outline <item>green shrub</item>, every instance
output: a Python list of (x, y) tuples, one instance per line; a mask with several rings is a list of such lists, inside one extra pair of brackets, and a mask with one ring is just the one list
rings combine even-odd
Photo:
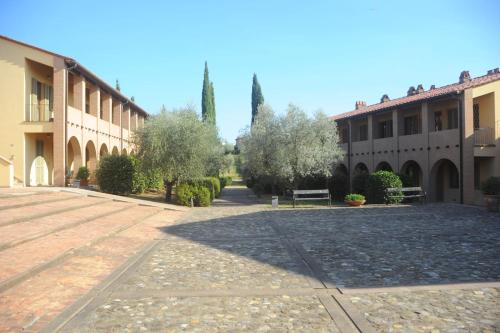
[(489, 195), (500, 195), (500, 177), (491, 177), (484, 181), (481, 185), (481, 189), (484, 194)]
[(180, 184), (175, 188), (175, 192), (178, 203), (185, 206), (191, 206), (191, 198), (194, 196), (193, 191), (195, 189), (193, 185), (186, 184), (184, 183), (185, 184)]
[(141, 161), (134, 156), (130, 155), (132, 156), (127, 156), (132, 163), (134, 171), (133, 170), (132, 183), (132, 188), (131, 192), (134, 193), (139, 193), (137, 194), (143, 193), (146, 189), (146, 179), (145, 175), (142, 171)]
[(330, 178), (329, 187), (330, 193), (332, 193), (333, 199), (334, 200), (339, 201), (343, 200), (346, 194), (348, 194), (349, 189), (348, 178), (346, 175), (341, 174), (337, 174)]
[(388, 198), (386, 190), (389, 188), (402, 188), (402, 183), (399, 177), (395, 173), (387, 171), (377, 171), (369, 176), (368, 181), (367, 193), (367, 198), (369, 203), (398, 203), (402, 201), (402, 196), (401, 192), (398, 197), (396, 192), (391, 194), (397, 197)]
[(214, 196), (217, 198), (219, 198), (221, 194), (221, 186), (220, 181), (218, 178), (214, 177), (209, 177), (212, 183), (214, 191)]
[(106, 155), (101, 158), (96, 174), (97, 183), (102, 191), (107, 193), (128, 195), (132, 192), (134, 172), (134, 164), (129, 156), (121, 155)]
[(361, 173), (354, 176), (352, 182), (352, 192), (357, 193), (365, 195), (367, 194), (368, 180), (370, 176), (368, 173)]
[(144, 172), (145, 180), (145, 186), (147, 190), (160, 190), (164, 188), (164, 183), (162, 175), (160, 171), (158, 170), (148, 170)]
[(210, 206), (211, 200), (211, 193), (206, 187), (198, 186), (195, 189), (194, 196), (194, 200), (195, 206), (203, 207), (207, 207)]
[(83, 179), (84, 180), (89, 178), (90, 174), (90, 173), (87, 167), (85, 166), (81, 166), (78, 170), (76, 177), (76, 179), (81, 180)]
[[(210, 196), (210, 199), (212, 202), (216, 195), (214, 182), (211, 177), (203, 177), (205, 178), (190, 179), (192, 180), (185, 181), (185, 183), (198, 187), (205, 187), (209, 192)], [(220, 186), (219, 188), (219, 193), (220, 191)]]
[(397, 174), (401, 181), (403, 187), (414, 187), (418, 185), (416, 184), (414, 184), (414, 182), (412, 178), (408, 175), (402, 173), (398, 173), (400, 174)]
[(219, 178), (220, 182), (221, 188), (222, 189), (232, 184), (232, 178), (229, 176), (224, 176)]
[(344, 199), (346, 201), (363, 201), (365, 200), (365, 196), (360, 194), (350, 193), (352, 194), (347, 194)]

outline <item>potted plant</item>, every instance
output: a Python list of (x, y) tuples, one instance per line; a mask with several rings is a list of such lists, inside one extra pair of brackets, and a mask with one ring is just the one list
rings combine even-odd
[(364, 204), (366, 202), (365, 197), (364, 195), (351, 193), (351, 194), (346, 195), (344, 199), (347, 204), (351, 206), (360, 206)]
[(78, 171), (76, 177), (80, 182), (80, 187), (87, 186), (88, 186), (88, 180), (90, 173), (87, 167), (85, 166), (83, 166), (78, 169)]
[(489, 211), (496, 211), (496, 212), (500, 211), (500, 177), (491, 177), (482, 183), (481, 188), (486, 206)]

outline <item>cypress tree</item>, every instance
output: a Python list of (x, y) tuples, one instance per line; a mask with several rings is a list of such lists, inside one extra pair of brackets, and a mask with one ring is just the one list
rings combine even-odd
[(215, 100), (214, 89), (213, 82), (210, 82), (210, 88), (211, 106), (211, 111), (208, 118), (210, 123), (213, 125), (217, 124), (216, 123), (216, 119)]
[(263, 104), (264, 102), (264, 96), (263, 98), (261, 87), (257, 79), (257, 77), (255, 73), (254, 73), (253, 77), (252, 92), (252, 124), (253, 124), (257, 115), (258, 111), (258, 106)]
[(209, 75), (207, 62), (205, 62), (204, 76), (202, 92), (202, 117), (203, 121), (211, 121), (213, 110), (212, 101), (213, 103), (213, 98), (211, 92), (212, 92), (211, 83), (209, 79)]

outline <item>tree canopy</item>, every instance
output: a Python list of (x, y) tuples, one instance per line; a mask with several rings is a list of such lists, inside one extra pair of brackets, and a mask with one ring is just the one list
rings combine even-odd
[[(143, 165), (146, 169), (157, 170), (161, 173), (167, 186), (167, 192), (171, 191), (171, 186), (180, 181), (217, 174), (221, 166), (224, 150), (215, 127), (201, 121), (196, 112), (189, 107), (170, 111), (163, 108), (159, 114), (151, 116), (146, 122), (144, 127), (138, 130), (136, 136), (136, 144), (139, 149), (137, 155), (143, 161)], [(171, 194), (167, 193), (167, 197)]]
[(271, 177), (276, 180), (288, 182), (292, 188), (300, 177), (315, 176), (331, 177), (335, 165), (341, 157), (342, 152), (337, 145), (338, 137), (335, 123), (324, 114), (319, 112), (312, 118), (308, 117), (305, 112), (296, 106), (290, 104), (284, 116), (276, 115), (268, 105), (260, 105), (254, 125), (241, 136), (241, 150), (244, 166), (250, 176), (256, 178), (264, 176)]

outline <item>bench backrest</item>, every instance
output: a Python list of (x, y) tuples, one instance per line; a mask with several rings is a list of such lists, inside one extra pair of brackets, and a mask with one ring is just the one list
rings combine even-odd
[(318, 190), (293, 190), (293, 195), (299, 195), (316, 194), (329, 194), (329, 190), (327, 189), (322, 189)]
[(387, 192), (422, 192), (422, 188), (420, 187), (405, 187), (403, 188), (389, 188), (388, 187)]

